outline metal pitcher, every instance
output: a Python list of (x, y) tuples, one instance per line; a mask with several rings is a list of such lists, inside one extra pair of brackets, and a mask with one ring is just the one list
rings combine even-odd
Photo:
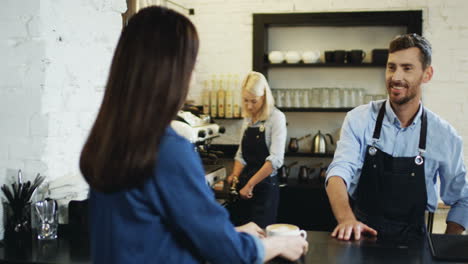
[(330, 140), (330, 144), (334, 144), (333, 138), (332, 138), (331, 134), (328, 133), (324, 135), (319, 130), (317, 134), (314, 137), (312, 141), (312, 153), (317, 154), (326, 154), (328, 150), (329, 146), (327, 146), (327, 141), (325, 136), (328, 136)]

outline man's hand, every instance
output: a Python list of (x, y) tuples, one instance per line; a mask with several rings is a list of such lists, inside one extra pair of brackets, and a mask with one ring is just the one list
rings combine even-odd
[(445, 234), (460, 234), (464, 232), (465, 228), (457, 223), (449, 221), (448, 220), (446, 229)]
[(263, 238), (265, 237), (265, 233), (263, 229), (261, 229), (258, 225), (253, 222), (250, 222), (246, 224), (241, 226), (235, 227), (236, 231), (239, 232), (243, 232), (248, 233), (259, 238)]
[(377, 235), (377, 231), (373, 229), (361, 222), (356, 220), (347, 220), (338, 224), (335, 228), (331, 235), (331, 236), (341, 240), (350, 240), (352, 237), (353, 232), (354, 234), (354, 239), (358, 241), (361, 237), (361, 233), (366, 233), (375, 236)]
[(246, 184), (239, 192), (241, 198), (244, 199), (251, 199), (253, 196), (253, 192), (254, 186), (249, 184)]

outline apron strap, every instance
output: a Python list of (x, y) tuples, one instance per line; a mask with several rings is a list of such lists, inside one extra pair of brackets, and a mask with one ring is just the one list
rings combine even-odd
[(427, 116), (425, 110), (424, 112), (424, 107), (422, 107), (422, 114), (421, 118), (422, 120), (420, 137), (419, 146), (419, 150), (420, 152), (424, 152), (426, 147), (427, 127)]
[(383, 119), (385, 112), (385, 106), (386, 100), (385, 100), (382, 105), (379, 111), (376, 123), (374, 130), (373, 137), (374, 141), (376, 141), (380, 138), (380, 134), (383, 121)]
[[(426, 148), (427, 128), (427, 116), (425, 110), (424, 112), (424, 107), (422, 107), (421, 122), (422, 120), (419, 142), (419, 149), (420, 155), (424, 153)], [(374, 144), (380, 137), (380, 135), (384, 116), (385, 112), (385, 105), (387, 101), (385, 100), (382, 105), (379, 111), (374, 130), (373, 136)]]

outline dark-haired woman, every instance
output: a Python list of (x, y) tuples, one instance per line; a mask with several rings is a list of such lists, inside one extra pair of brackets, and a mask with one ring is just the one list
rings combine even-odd
[[(168, 126), (185, 100), (198, 49), (198, 37), (195, 27), (187, 18), (173, 11), (159, 7), (150, 7), (142, 10), (130, 19), (121, 36), (113, 59), (103, 101), (96, 120), (81, 154), (80, 168), (91, 188), (90, 201), (91, 251), (94, 263), (259, 263), (280, 255), (291, 260), (299, 258), (307, 248), (307, 243), (302, 237), (276, 237), (260, 239), (246, 232), (237, 232), (230, 222), (227, 213), (215, 200), (211, 191), (204, 181), (204, 173), (200, 159), (191, 144)], [(256, 225), (251, 224), (239, 230), (254, 233), (260, 232)]]

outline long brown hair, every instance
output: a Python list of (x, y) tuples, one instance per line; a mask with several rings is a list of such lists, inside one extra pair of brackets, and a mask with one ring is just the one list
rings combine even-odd
[(122, 32), (113, 58), (102, 104), (93, 127), (81, 153), (80, 168), (83, 175), (93, 189), (103, 192), (113, 192), (140, 186), (152, 173), (158, 153), (160, 141), (171, 121), (181, 107), (187, 96), (189, 84), (198, 51), (198, 37), (195, 27), (185, 16), (166, 8), (153, 6), (143, 9), (132, 17)]

